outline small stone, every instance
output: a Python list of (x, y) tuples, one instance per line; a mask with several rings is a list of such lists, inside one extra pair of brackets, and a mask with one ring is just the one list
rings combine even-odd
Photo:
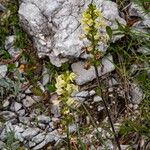
[(17, 102), (15, 102), (14, 105), (14, 109), (16, 112), (20, 110), (22, 108), (22, 104)]
[(22, 137), (28, 140), (33, 138), (35, 136), (40, 132), (40, 129), (38, 128), (28, 128), (22, 133)]
[(60, 107), (59, 105), (54, 105), (54, 103), (51, 107), (51, 112), (54, 116), (54, 117), (58, 118), (57, 117), (59, 118), (61, 116)]
[(26, 107), (31, 107), (35, 102), (30, 96), (26, 96), (25, 100), (24, 98), (23, 101), (23, 105)]
[(76, 124), (72, 124), (70, 125), (69, 126), (69, 133), (72, 133), (77, 131), (77, 125)]
[(26, 112), (25, 113), (25, 109), (20, 109), (22, 110), (17, 111), (17, 114), (19, 114), (19, 116), (23, 117), (24, 116)]
[(37, 144), (35, 142), (29, 141), (29, 144), (28, 144), (30, 148), (35, 146)]
[(22, 127), (17, 125), (13, 125), (14, 129), (14, 132), (19, 132), (20, 133), (24, 132), (25, 129)]
[(104, 109), (104, 107), (98, 106), (97, 110), (100, 112), (100, 111)]
[(22, 123), (27, 124), (25, 125), (30, 125), (31, 118), (29, 117), (19, 117), (19, 121)]
[[(75, 80), (78, 85), (82, 85), (91, 81), (96, 78), (95, 71), (94, 67), (92, 65), (87, 71), (84, 67), (85, 63), (83, 61), (79, 61), (81, 62), (73, 63), (71, 67), (72, 67), (73, 72), (76, 74), (76, 78)], [(113, 61), (113, 59), (111, 55), (108, 55), (108, 56), (102, 59), (102, 65), (103, 67), (100, 66), (98, 67), (98, 71), (99, 77), (114, 70), (115, 68), (114, 64), (112, 63)]]
[(30, 86), (25, 92), (25, 94), (31, 94), (33, 92), (30, 90)]
[[(0, 12), (2, 12), (6, 11), (6, 7), (4, 7), (1, 3), (0, 6)], [(1, 148), (0, 147), (0, 149), (1, 149)]]
[(6, 65), (0, 65), (0, 79), (5, 77), (8, 69)]
[(0, 142), (0, 149), (3, 150), (5, 145), (5, 143), (1, 141)]
[(51, 142), (54, 142), (55, 140), (55, 135), (54, 135), (50, 133), (45, 136), (45, 140), (39, 144), (34, 147), (33, 150), (38, 150), (42, 149), (45, 145)]
[(92, 96), (96, 94), (95, 90), (91, 90), (89, 93), (90, 96)]
[(109, 86), (111, 87), (117, 85), (119, 83), (113, 78), (109, 80)]
[(41, 133), (32, 138), (32, 141), (36, 143), (37, 144), (41, 142), (45, 139), (46, 133)]
[(138, 109), (138, 105), (136, 103), (134, 106), (133, 104), (133, 109), (136, 110)]
[(37, 120), (42, 123), (47, 124), (51, 121), (50, 117), (48, 116), (41, 115), (37, 117)]
[(150, 55), (150, 48), (146, 47), (142, 46), (144, 47), (140, 47), (138, 50), (137, 48), (137, 52), (141, 53), (145, 55)]
[(3, 103), (3, 108), (7, 108), (10, 104), (9, 100), (5, 100)]
[(18, 54), (21, 54), (21, 50), (20, 49), (15, 47), (14, 45), (16, 38), (16, 37), (17, 36), (14, 35), (6, 37), (5, 44), (5, 48), (9, 53), (11, 56), (11, 57), (16, 58), (20, 55)]
[(76, 94), (75, 94), (74, 98), (75, 96), (75, 100), (78, 100), (80, 102), (84, 102), (87, 96), (89, 96), (89, 92), (87, 91), (82, 91), (80, 92)]
[(133, 108), (133, 104), (131, 103), (127, 106), (129, 106), (129, 108)]
[(98, 102), (102, 101), (102, 98), (99, 96), (94, 96), (94, 102)]
[(44, 130), (46, 127), (46, 125), (42, 123), (38, 123), (39, 128)]
[(49, 77), (48, 70), (45, 66), (43, 69), (42, 77), (43, 75), (42, 81), (42, 85), (45, 86), (49, 81)]
[(131, 84), (130, 93), (132, 102), (135, 104), (140, 104), (140, 103), (143, 99), (144, 97), (142, 89), (136, 84), (132, 83), (134, 84)]
[(54, 129), (55, 127), (53, 122), (50, 122), (49, 125), (51, 129)]
[(138, 69), (138, 65), (136, 64), (132, 64), (131, 67), (129, 74), (131, 76), (136, 74), (134, 73), (136, 73)]
[(13, 119), (17, 117), (17, 116), (14, 112), (8, 111), (2, 111), (1, 113), (0, 111), (0, 116), (1, 116), (7, 121), (11, 119)]

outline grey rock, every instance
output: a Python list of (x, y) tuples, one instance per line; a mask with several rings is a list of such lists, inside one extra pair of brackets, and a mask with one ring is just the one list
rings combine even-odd
[(48, 70), (45, 66), (43, 69), (42, 77), (43, 75), (42, 80), (42, 85), (45, 86), (49, 81), (49, 77)]
[(17, 114), (22, 117), (23, 116), (24, 116), (26, 112), (25, 109), (20, 109), (22, 110), (17, 111)]
[(35, 102), (30, 96), (26, 96), (26, 98), (22, 100), (24, 106), (27, 107), (31, 107)]
[(35, 150), (39, 150), (43, 148), (46, 144), (53, 142), (55, 142), (62, 138), (65, 138), (67, 136), (60, 136), (57, 131), (58, 130), (56, 130), (52, 131), (52, 132), (47, 134), (44, 141), (39, 144), (32, 149)]
[(42, 123), (46, 124), (50, 123), (51, 120), (49, 116), (47, 116), (41, 115), (37, 117), (37, 120)]
[(8, 69), (7, 70), (7, 65), (0, 65), (0, 79), (5, 77)]
[(16, 38), (16, 37), (17, 36), (14, 35), (6, 37), (5, 44), (5, 48), (9, 53), (12, 58), (16, 58), (21, 54), (21, 50), (20, 49), (15, 47), (14, 45)]
[(25, 141), (24, 140), (23, 136), (22, 138), (22, 133), (18, 132), (15, 132), (15, 135), (14, 135), (16, 139), (20, 141), (21, 142)]
[(139, 87), (140, 86), (134, 83), (132, 84), (131, 85), (130, 89), (131, 101), (135, 104), (141, 104), (139, 103), (143, 100), (144, 96), (142, 89)]
[(105, 107), (98, 106), (97, 108), (97, 112), (98, 110), (99, 112), (105, 109), (103, 108)]
[[(49, 56), (52, 64), (59, 66), (69, 58), (80, 57), (82, 47), (85, 46), (85, 41), (79, 39), (79, 35), (81, 35), (82, 31), (80, 24), (81, 15), (83, 11), (87, 8), (87, 5), (92, 1), (88, 0), (87, 1), (81, 0), (67, 0), (69, 1), (63, 0), (59, 1), (47, 0), (40, 1), (40, 0), (23, 0), (20, 2), (19, 15), (20, 21), (24, 29), (33, 37), (34, 45), (37, 49), (39, 57)], [(119, 17), (119, 14), (117, 6), (114, 2), (109, 1), (99, 0), (100, 1), (94, 0), (97, 6), (102, 12), (110, 25), (113, 29), (118, 27), (115, 24), (115, 18), (121, 23), (125, 24), (125, 20)], [(107, 49), (107, 46), (100, 45), (106, 49)], [(48, 4), (53, 3), (53, 6)]]
[[(71, 66), (73, 71), (77, 76), (75, 80), (78, 85), (82, 85), (91, 81), (96, 78), (95, 71), (94, 67), (92, 65), (88, 70), (84, 69), (84, 62), (82, 61), (79, 62), (71, 64), (73, 65)], [(115, 69), (115, 65), (114, 67), (112, 56), (111, 57), (110, 55), (102, 59), (102, 66), (104, 67), (99, 66), (98, 69), (99, 77), (114, 70)]]
[(111, 87), (119, 84), (118, 83), (116, 80), (117, 79), (112, 78), (109, 80), (109, 86)]
[(50, 122), (49, 125), (51, 129), (54, 129), (55, 128), (54, 123), (55, 122)]
[(138, 5), (134, 3), (131, 3), (129, 10), (129, 15), (131, 16), (135, 16), (140, 17), (144, 20), (142, 21), (145, 26), (150, 27), (150, 13), (144, 13), (142, 8)]
[(9, 100), (4, 100), (3, 104), (3, 108), (8, 108), (8, 107), (10, 104)]
[(2, 117), (7, 121), (11, 119), (13, 119), (17, 117), (17, 116), (14, 112), (8, 111), (3, 111), (1, 112), (0, 113), (1, 118)]
[(94, 102), (98, 102), (102, 101), (102, 98), (99, 96), (94, 96), (93, 102), (94, 100)]
[(60, 111), (60, 106), (58, 105), (54, 105), (54, 103), (51, 107), (51, 113), (55, 116), (53, 117), (57, 117), (56, 118), (61, 116)]
[(32, 141), (36, 143), (37, 144), (38, 144), (44, 140), (46, 135), (46, 133), (41, 133), (32, 138)]
[(35, 142), (29, 141), (28, 145), (29, 145), (30, 148), (35, 146), (37, 144)]
[(141, 47), (136, 51), (140, 53), (141, 53), (145, 55), (150, 55), (150, 49), (147, 47), (143, 47), (145, 46)]
[(70, 125), (69, 126), (69, 133), (72, 133), (77, 131), (77, 125), (76, 124), (72, 124)]
[(42, 123), (38, 123), (39, 128), (45, 130), (46, 128), (46, 124)]
[(3, 141), (5, 141), (7, 138), (9, 134), (10, 133), (14, 133), (14, 128), (11, 122), (9, 121), (7, 122), (6, 122), (2, 131), (0, 135), (0, 139)]
[(6, 11), (6, 7), (4, 7), (1, 3), (0, 6), (0, 12), (2, 12)]
[(25, 125), (30, 125), (30, 122), (31, 118), (29, 117), (19, 117), (19, 121), (22, 123), (27, 124)]
[(13, 125), (14, 131), (14, 132), (18, 132), (21, 133), (25, 131), (23, 130), (25, 130), (23, 126), (15, 125)]
[(133, 64), (132, 63), (131, 68), (129, 72), (130, 77), (131, 76), (135, 74), (137, 72), (138, 68), (139, 68), (137, 64)]
[(22, 104), (17, 102), (15, 102), (14, 105), (14, 109), (16, 112), (20, 110), (22, 108)]
[(31, 94), (33, 92), (29, 89), (33, 86), (30, 86), (25, 92), (25, 94)]
[(90, 95), (88, 91), (82, 91), (80, 92), (76, 94), (75, 95), (74, 97), (76, 101), (77, 100), (80, 102), (84, 102), (86, 98), (86, 97)]
[(40, 129), (38, 128), (28, 128), (22, 133), (22, 137), (28, 140), (33, 138), (35, 136), (40, 132)]
[(3, 150), (5, 143), (1, 141), (0, 142), (0, 149)]

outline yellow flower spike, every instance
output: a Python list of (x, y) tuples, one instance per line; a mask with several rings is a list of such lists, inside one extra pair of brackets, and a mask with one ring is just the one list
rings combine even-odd
[(68, 115), (70, 111), (69, 110), (69, 109), (65, 109), (63, 112), (63, 114), (67, 115), (67, 113)]
[(57, 81), (56, 79), (57, 83), (55, 85), (56, 88), (60, 88), (65, 86), (66, 84), (67, 83), (63, 80), (59, 80)]
[(73, 81), (74, 80), (76, 76), (75, 73), (70, 73), (69, 78), (72, 83)]
[(69, 107), (70, 106), (74, 103), (74, 99), (70, 97), (69, 97), (66, 103)]
[(61, 88), (57, 88), (56, 92), (58, 95), (62, 95), (64, 92), (65, 91)]

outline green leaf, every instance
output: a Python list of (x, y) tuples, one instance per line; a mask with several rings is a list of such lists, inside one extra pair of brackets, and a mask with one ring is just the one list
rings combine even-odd
[(49, 85), (51, 84), (47, 84), (47, 87), (50, 92), (54, 92), (56, 89), (55, 85), (53, 84)]
[(112, 29), (108, 26), (107, 25), (106, 30), (106, 31), (109, 36), (111, 40), (112, 37), (112, 33), (113, 35)]
[(38, 87), (32, 87), (31, 90), (33, 93), (34, 94), (37, 96), (42, 96), (43, 94), (43, 92), (40, 87), (36, 86)]

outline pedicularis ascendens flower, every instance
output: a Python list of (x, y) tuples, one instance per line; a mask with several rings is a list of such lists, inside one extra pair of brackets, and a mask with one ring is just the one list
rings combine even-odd
[(107, 24), (105, 19), (102, 14), (96, 7), (92, 2), (85, 11), (86, 12), (83, 12), (81, 23), (84, 31), (84, 35), (81, 37), (84, 37), (88, 39), (91, 43), (91, 45), (89, 45), (87, 50), (92, 54), (95, 56), (99, 50), (98, 51), (98, 46), (102, 43), (106, 44), (108, 42), (109, 38), (108, 34), (105, 31)]
[(75, 78), (75, 74), (73, 73), (68, 72), (70, 71), (66, 71), (66, 72), (60, 75), (56, 78), (56, 82), (55, 86), (56, 88), (56, 92), (59, 96), (59, 100), (57, 101), (64, 103), (62, 104), (66, 105), (66, 107), (64, 107), (64, 112), (63, 112), (64, 114), (69, 113), (69, 108), (67, 106), (71, 106), (74, 102), (74, 99), (71, 97), (72, 93), (78, 91), (78, 86), (74, 85), (73, 82)]

